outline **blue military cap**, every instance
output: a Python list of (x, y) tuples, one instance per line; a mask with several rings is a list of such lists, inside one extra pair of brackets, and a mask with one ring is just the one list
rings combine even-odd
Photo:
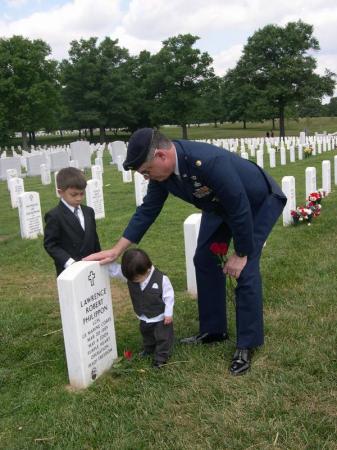
[(152, 128), (142, 128), (133, 133), (129, 141), (127, 151), (126, 159), (123, 164), (124, 170), (137, 170), (146, 160), (151, 144), (154, 131)]

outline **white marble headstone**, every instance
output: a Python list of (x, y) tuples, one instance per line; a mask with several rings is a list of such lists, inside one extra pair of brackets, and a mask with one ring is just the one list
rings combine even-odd
[(109, 276), (106, 268), (97, 262), (80, 261), (71, 265), (59, 275), (57, 282), (67, 363), (70, 385), (76, 388), (86, 388), (105, 372), (110, 369), (117, 356), (117, 352), (115, 332)]
[(26, 158), (27, 168), (27, 172), (28, 176), (36, 176), (40, 175), (40, 168), (41, 164), (47, 164), (48, 166), (47, 155), (44, 153), (35, 153), (37, 154), (32, 154)]
[(295, 177), (291, 176), (286, 176), (282, 178), (282, 190), (287, 198), (287, 202), (285, 207), (283, 210), (283, 226), (292, 225), (293, 221), (291, 214), (291, 210), (296, 210), (296, 200), (295, 181)]
[(40, 235), (43, 235), (43, 229), (41, 211), (40, 200), (39, 193), (35, 192), (26, 192), (18, 196), (18, 204), (20, 224), (21, 234), (22, 239), (32, 239), (36, 238)]
[(260, 149), (256, 151), (256, 161), (257, 165), (261, 167), (262, 169), (264, 166), (264, 154), (263, 150)]
[(322, 152), (322, 146), (321, 142), (318, 142), (317, 146), (317, 150), (318, 154), (321, 154)]
[(131, 170), (125, 171), (123, 168), (122, 174), (122, 178), (124, 183), (127, 183), (132, 182), (132, 172)]
[(0, 180), (7, 180), (7, 169), (15, 169), (17, 172), (17, 176), (21, 177), (21, 164), (20, 157), (6, 157), (6, 152), (2, 153), (2, 158), (0, 158)]
[(43, 185), (47, 185), (51, 184), (51, 175), (50, 170), (47, 166), (46, 164), (41, 164), (40, 168), (41, 176), (41, 182)]
[(270, 168), (272, 168), (276, 167), (276, 152), (275, 148), (271, 147), (269, 151), (269, 160)]
[(299, 145), (298, 148), (298, 158), (299, 160), (303, 160), (303, 149), (302, 145)]
[(184, 222), (184, 234), (185, 256), (186, 267), (187, 285), (187, 289), (190, 294), (196, 296), (197, 294), (197, 285), (196, 280), (195, 269), (193, 260), (195, 252), (197, 245), (197, 241), (199, 233), (201, 218), (201, 213), (194, 213), (189, 216)]
[(69, 167), (73, 167), (78, 169), (79, 167), (79, 165), (78, 160), (75, 160), (73, 159), (69, 161)]
[(295, 150), (294, 146), (291, 146), (289, 150), (290, 158), (290, 162), (295, 162)]
[[(102, 173), (104, 173), (104, 170), (103, 161), (102, 157), (97, 156), (95, 159), (95, 165), (99, 165), (101, 168)], [(97, 153), (98, 155), (98, 152)]]
[(143, 200), (146, 194), (147, 194), (147, 190), (149, 181), (144, 178), (144, 176), (137, 172), (135, 172), (134, 175), (135, 192), (136, 202), (136, 206), (140, 206), (143, 202)]
[(117, 165), (118, 171), (122, 172), (124, 170), (123, 167), (123, 163), (125, 159), (126, 158), (122, 155), (118, 155), (117, 158)]
[(18, 174), (16, 169), (7, 169), (6, 171), (7, 183), (7, 188), (9, 192), (10, 190), (10, 180), (18, 177)]
[(331, 194), (331, 165), (330, 160), (326, 160), (322, 161), (322, 188), (325, 192), (327, 196), (330, 192)]
[(81, 169), (87, 168), (91, 167), (91, 151), (89, 142), (85, 141), (76, 141), (71, 143), (70, 142), (71, 159), (73, 160), (77, 160), (78, 162), (78, 168)]
[(305, 171), (306, 192), (306, 198), (307, 200), (309, 195), (317, 190), (316, 179), (316, 168), (314, 167), (307, 167)]
[(125, 142), (121, 141), (114, 141), (109, 144), (109, 148), (113, 164), (117, 164), (117, 158), (120, 154), (122, 157), (123, 161), (125, 160), (126, 156), (126, 146)]
[(103, 189), (102, 182), (97, 179), (87, 180), (86, 195), (86, 199), (87, 205), (93, 208), (95, 212), (95, 219), (100, 219), (105, 218), (105, 209), (104, 204)]
[(281, 146), (280, 151), (280, 164), (282, 165), (286, 165), (286, 151), (285, 147)]
[(99, 165), (95, 165), (91, 166), (92, 179), (96, 179), (103, 183), (103, 179), (101, 166)]
[(51, 152), (49, 156), (50, 156), (50, 168), (52, 172), (62, 170), (60, 169), (65, 168), (69, 167), (69, 156), (67, 152), (65, 151), (59, 151), (57, 152)]
[(11, 178), (9, 181), (11, 204), (12, 208), (17, 208), (18, 206), (18, 196), (24, 193), (24, 183), (22, 178), (21, 178), (15, 177), (17, 178)]
[(54, 176), (55, 192), (57, 197), (60, 198), (60, 196), (58, 192), (57, 179), (58, 172), (54, 172)]

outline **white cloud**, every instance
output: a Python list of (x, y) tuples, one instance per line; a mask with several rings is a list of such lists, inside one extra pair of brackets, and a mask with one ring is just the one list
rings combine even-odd
[(181, 33), (197, 33), (197, 34), (216, 29), (224, 30), (226, 27), (244, 23), (249, 20), (249, 10), (245, 5), (246, 2), (237, 2), (218, 0), (205, 1), (203, 0), (186, 0), (182, 2), (179, 0), (171, 0), (170, 2), (163, 0), (132, 0), (128, 12), (124, 18), (122, 23), (128, 33), (138, 37), (143, 36), (150, 38), (162, 39), (166, 37)]
[(151, 53), (155, 53), (159, 51), (161, 47), (161, 42), (157, 40), (149, 40), (135, 37), (127, 33), (123, 27), (118, 26), (111, 34), (110, 37), (114, 39), (118, 39), (118, 45), (128, 49), (131, 55), (135, 55), (139, 54), (142, 50), (146, 50)]
[(237, 44), (223, 51), (218, 54), (213, 56), (213, 66), (217, 75), (222, 76), (226, 73), (228, 69), (234, 68), (237, 62), (241, 56), (243, 48), (243, 45)]
[(44, 40), (52, 47), (53, 53), (53, 57), (60, 59), (67, 57), (67, 53), (71, 40), (96, 36), (103, 37), (110, 34), (113, 29), (121, 18), (121, 11), (117, 0), (75, 0), (60, 7), (54, 8), (48, 11), (40, 12), (35, 13), (25, 18), (7, 23), (0, 23), (2, 31), (2, 36), (10, 37), (15, 34), (19, 34), (32, 39), (40, 38)]
[(9, 7), (20, 7), (29, 2), (27, 1), (29, 0), (6, 0), (5, 4), (6, 3)]

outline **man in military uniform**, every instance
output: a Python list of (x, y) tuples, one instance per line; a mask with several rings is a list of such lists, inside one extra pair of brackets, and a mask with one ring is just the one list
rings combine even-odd
[[(254, 163), (226, 150), (208, 144), (183, 140), (171, 141), (159, 132), (149, 128), (144, 128), (137, 131), (131, 136), (124, 165), (125, 170), (136, 170), (149, 180), (148, 190), (143, 203), (136, 211), (117, 244), (112, 249), (93, 254), (85, 259), (100, 260), (103, 264), (115, 260), (131, 243), (138, 243), (159, 214), (169, 193), (193, 204), (202, 211), (202, 216), (197, 247), (194, 259), (196, 272), (200, 329), (198, 335), (183, 339), (182, 342), (189, 344), (222, 341), (227, 338), (225, 274), (236, 278), (238, 282), (236, 292), (236, 317), (237, 345), (229, 371), (234, 375), (244, 374), (250, 367), (252, 350), (264, 344), (262, 292), (259, 261), (263, 245), (286, 204), (286, 197), (273, 179)], [(209, 249), (212, 242), (229, 242), (233, 238), (234, 252), (228, 259), (222, 270), (218, 265), (216, 259)]]

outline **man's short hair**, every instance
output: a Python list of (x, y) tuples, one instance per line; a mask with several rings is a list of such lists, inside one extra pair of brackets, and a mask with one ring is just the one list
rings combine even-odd
[(69, 188), (73, 188), (81, 190), (85, 190), (87, 183), (86, 179), (82, 171), (76, 168), (72, 167), (67, 167), (69, 168), (64, 168), (59, 171), (56, 177), (57, 188), (63, 191)]
[(155, 150), (159, 148), (163, 149), (167, 149), (171, 148), (172, 143), (170, 139), (168, 139), (165, 135), (160, 132), (156, 130), (155, 130), (153, 134), (152, 140), (145, 162), (147, 162), (151, 160), (154, 156)]

